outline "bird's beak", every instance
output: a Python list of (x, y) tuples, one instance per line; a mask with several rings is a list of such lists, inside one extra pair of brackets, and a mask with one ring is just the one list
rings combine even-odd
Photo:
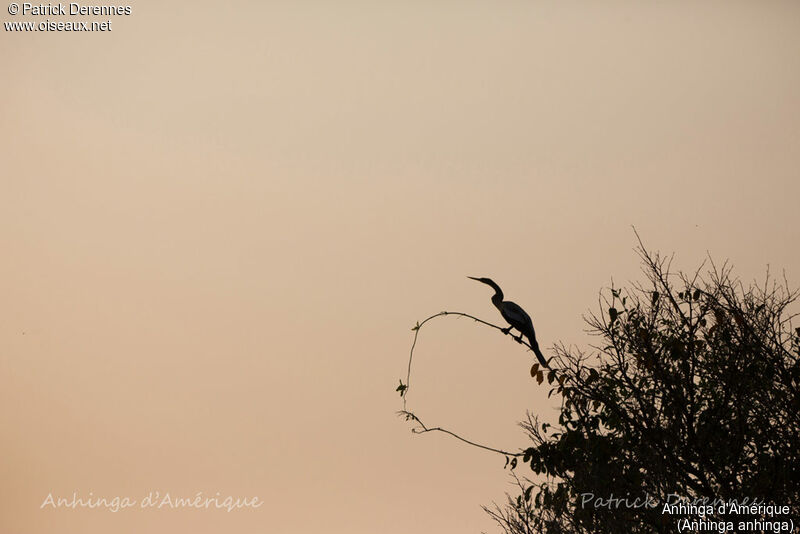
[(478, 281), (480, 281), (480, 279), (476, 277), (467, 276), (467, 278)]

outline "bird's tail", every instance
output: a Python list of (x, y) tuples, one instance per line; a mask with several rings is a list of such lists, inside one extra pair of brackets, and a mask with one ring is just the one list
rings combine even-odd
[(535, 336), (528, 336), (529, 342), (534, 353), (542, 366), (549, 369), (549, 366), (540, 349), (537, 341)]

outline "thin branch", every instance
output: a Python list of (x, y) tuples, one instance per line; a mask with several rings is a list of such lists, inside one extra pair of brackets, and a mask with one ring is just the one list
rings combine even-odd
[[(442, 311), (427, 318), (421, 322), (418, 322), (412, 329), (414, 332), (414, 339), (410, 351), (409, 357), (406, 383), (401, 385), (402, 388), (401, 393), (403, 400), (403, 409), (397, 414), (415, 421), (420, 425), (421, 429), (412, 429), (413, 432), (419, 434), (430, 432), (441, 432), (449, 435), (463, 442), (475, 447), (507, 456), (512, 457), (523, 456), (522, 452), (514, 453), (480, 444), (465, 438), (451, 431), (441, 427), (428, 427), (413, 413), (407, 410), (407, 397), (410, 386), (410, 381), (414, 352), (417, 342), (420, 329), (428, 322), (438, 317), (446, 316), (465, 317), (500, 331), (507, 335), (511, 335), (508, 330), (468, 314), (461, 312)], [(521, 336), (517, 337), (512, 335), (513, 339), (532, 350), (531, 345), (523, 340)]]
[[(436, 318), (444, 316), (448, 316), (465, 317), (505, 333), (507, 336), (512, 334), (499, 326), (462, 312), (443, 311), (426, 318), (423, 322), (418, 322), (412, 329), (414, 332), (414, 337), (410, 351), (407, 374), (407, 379), (403, 393), (403, 410), (406, 410), (406, 400), (408, 392), (410, 388), (410, 380), (413, 357), (420, 329), (428, 322)], [(531, 345), (520, 337), (516, 337), (512, 335), (513, 339), (532, 350)]]
[(439, 427), (427, 427), (414, 413), (403, 410), (397, 413), (399, 415), (415, 421), (420, 425), (421, 429), (411, 429), (416, 434), (421, 434), (429, 432), (441, 432), (449, 435), (469, 445), (492, 452), (511, 457), (520, 457), (524, 455), (524, 452), (517, 452), (515, 453), (483, 445), (467, 439), (449, 430)]

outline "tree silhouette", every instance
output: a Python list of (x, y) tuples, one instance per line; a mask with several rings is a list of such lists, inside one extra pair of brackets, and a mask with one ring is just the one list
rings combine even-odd
[[(520, 491), (503, 505), (485, 509), (507, 533), (677, 532), (678, 522), (704, 520), (708, 530), (721, 522), (740, 531), (739, 521), (762, 521), (745, 526), (749, 531), (773, 531), (776, 522), (789, 529), (800, 500), (800, 330), (792, 328), (790, 308), (799, 294), (767, 275), (764, 283), (746, 286), (734, 277), (728, 264), (692, 274), (670, 273), (670, 260), (650, 253), (639, 243), (647, 282), (624, 289), (611, 288), (602, 293), (600, 311), (586, 318), (590, 329), (601, 341), (590, 353), (558, 345), (547, 378), (561, 401), (559, 424), (554, 427), (529, 414), (523, 426), (532, 442), (521, 459), (538, 476), (517, 478)], [(663, 504), (680, 502), (688, 504), (760, 503), (790, 506), (790, 514), (773, 513), (768, 509), (719, 509), (701, 518), (695, 513), (664, 513)]]
[[(640, 533), (705, 530), (768, 531), (794, 530), (800, 498), (800, 329), (792, 327), (792, 306), (799, 296), (784, 279), (777, 281), (768, 273), (763, 283), (745, 285), (735, 277), (729, 264), (702, 266), (691, 275), (670, 271), (671, 259), (649, 253), (639, 240), (639, 251), (646, 280), (623, 289), (612, 287), (601, 293), (599, 310), (585, 318), (591, 331), (600, 341), (588, 351), (557, 345), (548, 370), (534, 362), (531, 373), (541, 385), (546, 380), (561, 402), (558, 423), (550, 425), (531, 413), (522, 425), (532, 443), (515, 452), (479, 444), (444, 428), (427, 426), (405, 406), (411, 374), (411, 358), (407, 380), (397, 388), (403, 398), (403, 415), (417, 424), (416, 433), (442, 431), (468, 444), (505, 455), (520, 490), (503, 504), (485, 508), (506, 534), (555, 533)], [(449, 315), (467, 317), (502, 331), (500, 327), (460, 312), (441, 312), (416, 325), (412, 356), (420, 327), (432, 318)], [(714, 505), (703, 516), (695, 509), (664, 510), (664, 504)], [(719, 506), (732, 503), (757, 505), (747, 510)], [(705, 525), (679, 524), (683, 521), (706, 521)], [(790, 507), (776, 511), (765, 506), (771, 504)]]

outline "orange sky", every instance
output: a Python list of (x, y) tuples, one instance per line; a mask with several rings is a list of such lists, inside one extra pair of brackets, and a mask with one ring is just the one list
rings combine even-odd
[[(478, 532), (492, 527), (480, 508), (512, 489), (501, 458), (465, 447), (442, 435), (413, 436), (393, 412), (402, 406), (394, 390), (405, 370), (414, 322), (445, 308), (500, 322), (487, 289), (464, 276), (491, 276), (532, 315), (545, 353), (556, 342), (585, 344), (581, 315), (596, 304), (600, 287), (639, 278), (633, 224), (651, 248), (678, 254), (677, 267), (694, 268), (706, 255), (731, 260), (744, 280), (761, 277), (769, 264), (799, 286), (800, 6), (795, 2), (457, 2), (164, 2), (138, 1), (129, 17), (115, 17), (112, 33), (0, 33), (0, 248), (0, 455), (0, 531), (18, 534), (136, 532), (329, 533)], [(552, 416), (553, 406), (527, 373), (533, 358), (503, 336), (465, 321), (443, 319), (422, 330), (410, 405), (425, 419), (496, 447), (525, 447), (517, 422), (528, 408)], [(261, 498), (258, 510), (39, 510), (47, 494), (69, 495), (141, 498), (151, 491)], [(5, 6), (2, 21), (45, 19), (9, 15)]]

